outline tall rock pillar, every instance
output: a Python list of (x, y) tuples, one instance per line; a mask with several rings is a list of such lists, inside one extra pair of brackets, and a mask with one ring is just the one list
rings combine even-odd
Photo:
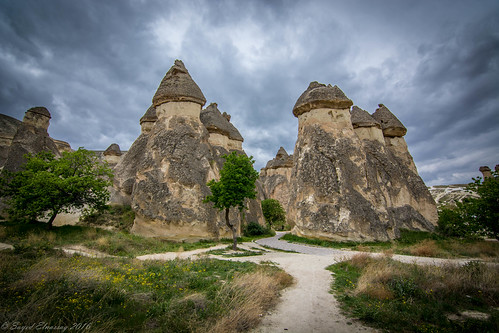
[(350, 107), (352, 103), (338, 87), (311, 82), (307, 90), (299, 97), (292, 112), (298, 118), (299, 124), (298, 139), (295, 146), (292, 176), (293, 181), (288, 213), (288, 217), (295, 226), (293, 232), (298, 235), (319, 238), (341, 240), (359, 240), (388, 239), (387, 228), (389, 221), (385, 206), (376, 204), (375, 197), (367, 178), (366, 159), (361, 142), (352, 125), (350, 114)]
[(135, 183), (133, 184), (131, 197), (132, 205), (136, 215), (132, 231), (147, 236), (156, 236), (179, 240), (213, 238), (218, 236), (219, 232), (215, 216), (217, 212), (208, 204), (203, 203), (203, 199), (209, 194), (209, 189), (206, 185), (209, 174), (214, 174), (210, 162), (214, 160), (208, 141), (209, 133), (200, 121), (200, 110), (207, 100), (181, 61), (176, 60), (161, 82), (153, 99), (157, 120), (140, 137), (143, 148), (140, 153), (140, 161), (135, 161), (136, 167)]

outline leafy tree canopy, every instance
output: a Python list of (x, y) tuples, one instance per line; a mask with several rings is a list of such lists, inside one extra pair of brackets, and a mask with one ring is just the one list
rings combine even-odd
[(19, 172), (2, 171), (0, 175), (0, 196), (6, 199), (10, 220), (34, 221), (50, 217), (47, 227), (51, 228), (54, 220), (58, 213), (82, 210), (86, 213), (104, 208), (109, 198), (108, 188), (112, 183), (113, 173), (106, 163), (101, 163), (93, 152), (81, 148), (73, 152), (63, 152), (62, 157), (57, 160), (51, 152), (42, 152), (35, 155), (26, 155), (27, 162)]
[(231, 207), (236, 207), (241, 211), (245, 209), (245, 200), (256, 198), (255, 182), (258, 178), (258, 172), (254, 170), (253, 165), (254, 161), (252, 156), (248, 157), (243, 154), (239, 154), (235, 151), (230, 154), (222, 156), (225, 160), (222, 170), (220, 172), (220, 180), (216, 181), (212, 180), (207, 184), (211, 191), (211, 195), (209, 195), (205, 198), (205, 202), (212, 202), (215, 208), (221, 210), (225, 210), (226, 225), (232, 230), (234, 242), (233, 248), (237, 250), (237, 225), (230, 222), (229, 217), (229, 211)]
[(269, 224), (277, 230), (283, 230), (285, 226), (286, 222), (286, 213), (283, 208), (279, 201), (275, 199), (266, 199), (261, 202), (262, 210), (264, 217), (268, 224)]
[(487, 235), (499, 239), (499, 173), (493, 172), (491, 177), (483, 179), (481, 177), (473, 178), (473, 182), (468, 185), (467, 190), (476, 194), (477, 198), (466, 198), (461, 202), (456, 203), (456, 207), (445, 207), (439, 213), (439, 221), (438, 230), (445, 235), (449, 236), (466, 237), (482, 236)]

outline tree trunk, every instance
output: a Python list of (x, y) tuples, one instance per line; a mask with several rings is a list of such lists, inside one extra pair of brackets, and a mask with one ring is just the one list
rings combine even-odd
[(232, 248), (235, 252), (237, 249), (237, 230), (236, 226), (231, 224), (229, 220), (229, 208), (226, 208), (225, 213), (226, 224), (232, 232), (233, 236), (233, 244)]
[(56, 210), (51, 217), (48, 222), (47, 228), (52, 231), (53, 223), (58, 213), (58, 211)]

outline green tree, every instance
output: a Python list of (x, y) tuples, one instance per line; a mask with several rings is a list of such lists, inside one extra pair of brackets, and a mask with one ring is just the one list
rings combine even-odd
[(266, 199), (261, 202), (262, 210), (264, 216), (267, 223), (271, 226), (276, 230), (284, 230), (286, 222), (286, 213), (283, 208), (279, 201), (275, 199)]
[(211, 194), (206, 197), (204, 201), (213, 203), (214, 207), (220, 210), (225, 210), (225, 221), (228, 228), (232, 231), (233, 237), (233, 249), (237, 251), (237, 222), (231, 223), (229, 217), (230, 208), (237, 207), (241, 213), (245, 208), (245, 200), (256, 198), (255, 182), (258, 178), (258, 172), (253, 169), (253, 158), (233, 151), (231, 154), (222, 156), (225, 160), (222, 170), (220, 172), (220, 181), (211, 180), (207, 185), (211, 189)]
[(54, 220), (59, 213), (83, 210), (84, 214), (103, 209), (109, 199), (108, 187), (112, 184), (112, 171), (107, 165), (100, 162), (93, 152), (81, 148), (73, 152), (63, 152), (61, 157), (57, 159), (51, 152), (42, 152), (35, 155), (25, 155), (27, 160), (21, 171), (16, 172), (2, 171), (0, 178), (0, 196), (4, 198), (9, 207), (8, 211), (10, 220), (32, 221), (49, 218), (47, 226), (51, 229)]
[(476, 194), (476, 197), (466, 198), (461, 202), (457, 202), (455, 207), (444, 207), (439, 212), (438, 231), (446, 236), (463, 237), (473, 237), (487, 235), (492, 236), (499, 240), (499, 173), (493, 172), (491, 177), (483, 179), (481, 177), (473, 178), (473, 183), (468, 184), (467, 190)]
[(476, 222), (483, 228), (484, 228), (489, 235), (494, 237), (499, 240), (499, 172), (493, 172), (491, 177), (483, 179), (481, 177), (473, 178), (473, 183), (468, 184), (468, 189), (478, 195), (478, 198), (471, 198), (467, 200), (467, 204)]

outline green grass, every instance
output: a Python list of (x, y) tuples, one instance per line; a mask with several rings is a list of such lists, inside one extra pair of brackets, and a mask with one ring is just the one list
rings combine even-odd
[(224, 257), (238, 257), (257, 256), (262, 255), (267, 251), (256, 250), (256, 251), (244, 249), (239, 249), (236, 252), (232, 251), (232, 245), (231, 245), (226, 248), (222, 249), (212, 250), (205, 253), (215, 255), (220, 255)]
[(410, 255), (443, 258), (479, 258), (484, 260), (495, 261), (499, 261), (499, 242), (474, 239), (466, 239), (446, 238), (434, 233), (419, 231), (401, 230), (401, 237), (391, 242), (338, 242), (305, 238), (289, 234), (284, 235), (281, 239), (291, 242), (306, 244), (339, 249), (347, 249), (368, 252), (383, 252)]
[(125, 231), (110, 231), (98, 228), (85, 226), (67, 226), (54, 227), (53, 230), (46, 230), (45, 224), (41, 223), (27, 224), (8, 222), (4, 222), (0, 224), (0, 242), (8, 243), (21, 248), (48, 248), (65, 246), (70, 245), (83, 245), (91, 249), (100, 251), (111, 255), (120, 256), (134, 257), (145, 254), (167, 252), (173, 252), (181, 250), (185, 251), (210, 247), (220, 243), (215, 241), (202, 241), (194, 243), (182, 242), (173, 242), (155, 238), (149, 238), (131, 234)]
[[(327, 267), (334, 273), (335, 279), (332, 286), (332, 290), (346, 313), (353, 317), (361, 319), (365, 324), (391, 332), (497, 332), (499, 328), (499, 283), (497, 279), (498, 267), (474, 263), (459, 268), (451, 266), (439, 267), (422, 267), (396, 262), (388, 258), (372, 259), (365, 255), (355, 257), (351, 260)], [(450, 320), (449, 315), (458, 315), (466, 310), (480, 311), (490, 316), (488, 320), (468, 319), (461, 316), (461, 320)]]
[[(260, 314), (274, 304), (280, 290), (290, 284), (290, 277), (275, 266), (204, 259), (194, 261), (184, 260), (162, 261), (141, 261), (125, 258), (108, 258), (100, 259), (77, 256), (68, 257), (59, 251), (49, 250), (19, 249), (15, 251), (0, 251), (0, 322), (27, 325), (43, 322), (50, 326), (67, 326), (68, 330), (75, 323), (86, 323), (90, 332), (180, 332), (233, 331), (230, 325), (252, 328), (258, 321), (258, 316), (248, 304), (257, 307)], [(250, 281), (265, 279), (273, 283), (262, 284), (268, 289), (260, 290), (259, 284)], [(225, 318), (235, 312), (248, 314), (232, 320)], [(256, 306), (255, 299), (262, 300)]]

